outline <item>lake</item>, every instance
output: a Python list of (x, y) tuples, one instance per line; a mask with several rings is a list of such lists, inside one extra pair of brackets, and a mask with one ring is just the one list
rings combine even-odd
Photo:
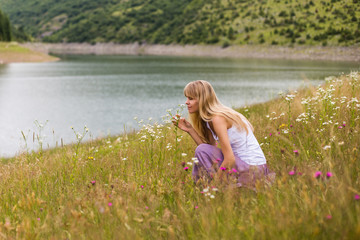
[[(358, 71), (360, 64), (355, 62), (340, 62), (242, 59), (141, 56), (69, 56), (60, 56), (62, 61), (47, 63), (17, 63), (0, 66), (0, 157), (9, 157), (26, 149), (31, 150), (38, 148), (38, 141), (33, 139), (33, 135), (41, 133), (44, 146), (54, 146), (63, 139), (65, 144), (77, 141), (71, 126), (77, 131), (82, 131), (86, 124), (93, 138), (119, 134), (129, 129), (137, 129), (138, 124), (133, 117), (147, 121), (151, 116), (154, 121), (160, 121), (162, 116), (166, 115), (166, 109), (175, 108), (186, 100), (183, 94), (183, 88), (190, 81), (201, 79), (211, 82), (220, 100), (229, 107), (237, 107), (266, 101), (277, 96), (280, 91), (286, 92), (309, 84), (320, 85), (326, 76), (334, 76), (354, 70)], [(35, 121), (46, 123), (43, 130), (36, 126)], [(26, 144), (21, 132), (26, 136)]]

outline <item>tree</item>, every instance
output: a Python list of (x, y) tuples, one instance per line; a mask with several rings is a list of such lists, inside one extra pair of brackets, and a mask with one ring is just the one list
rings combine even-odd
[(0, 9), (0, 41), (11, 41), (12, 37), (11, 36), (11, 29), (10, 22), (8, 18), (5, 14), (4, 15)]

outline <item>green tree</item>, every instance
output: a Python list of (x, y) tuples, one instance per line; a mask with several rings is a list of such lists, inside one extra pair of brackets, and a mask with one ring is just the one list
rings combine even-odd
[(0, 9), (0, 41), (11, 41), (12, 37), (11, 36), (11, 27), (10, 22), (8, 18), (5, 14), (4, 15)]

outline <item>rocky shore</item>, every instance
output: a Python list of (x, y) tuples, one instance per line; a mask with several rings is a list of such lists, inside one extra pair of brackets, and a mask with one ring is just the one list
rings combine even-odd
[(213, 57), (246, 58), (279, 59), (317, 60), (344, 61), (360, 61), (360, 47), (329, 47), (307, 46), (288, 47), (274, 46), (255, 46), (251, 45), (241, 46), (230, 46), (223, 49), (221, 46), (207, 45), (149, 45), (145, 44), (141, 45), (137, 43), (131, 44), (98, 43), (94, 45), (86, 43), (57, 43), (53, 44), (45, 43), (26, 43), (21, 45), (35, 51), (50, 54), (60, 55), (65, 54), (83, 54), (106, 55), (152, 55), (175, 56), (190, 56)]

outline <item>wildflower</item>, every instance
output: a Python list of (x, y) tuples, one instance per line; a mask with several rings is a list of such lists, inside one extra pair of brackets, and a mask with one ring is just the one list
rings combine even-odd
[(188, 165), (192, 166), (193, 163), (191, 162), (187, 162), (187, 166)]
[(200, 207), (196, 206), (195, 205), (195, 209), (198, 209)]
[(210, 199), (211, 197), (212, 199), (216, 197), (214, 195), (210, 195)]
[(147, 206), (145, 206), (145, 209), (148, 210), (150, 208)]
[(188, 167), (187, 167), (182, 168), (186, 171), (190, 168)]
[(334, 175), (330, 172), (327, 172), (326, 177), (329, 178), (333, 176)]
[(227, 169), (224, 167), (219, 168), (223, 171), (225, 171)]
[(183, 162), (180, 164), (184, 167), (186, 163), (184, 162)]
[(180, 154), (183, 156), (181, 157), (186, 157), (188, 155), (185, 153)]
[(328, 220), (332, 219), (332, 216), (330, 215), (328, 215), (327, 214), (326, 219), (330, 219)]
[(332, 147), (329, 145), (327, 145), (322, 148), (325, 150), (330, 149)]
[(40, 218), (37, 218), (38, 221), (40, 221)]
[(285, 153), (285, 149), (281, 149), (281, 151), (280, 149), (281, 153)]
[(124, 161), (126, 161), (128, 159), (124, 157), (124, 158), (121, 159)]
[(295, 171), (289, 171), (288, 173), (290, 176), (295, 175)]
[(199, 162), (199, 160), (195, 157), (191, 159), (193, 160), (192, 161), (196, 164), (200, 163)]
[(298, 150), (296, 150), (292, 151), (296, 154), (294, 155), (299, 155), (299, 154)]
[(342, 129), (344, 127), (340, 126), (339, 125), (338, 129)]
[(142, 190), (144, 187), (142, 184), (141, 186)]
[(360, 195), (356, 194), (354, 197), (355, 200), (360, 200)]
[(269, 133), (269, 136), (272, 136), (272, 133)]
[(94, 180), (90, 182), (92, 183), (90, 184), (95, 185), (96, 181)]
[(203, 193), (205, 193), (209, 191), (209, 188), (205, 188), (204, 190), (203, 188)]
[(110, 201), (108, 204), (109, 208), (110, 207), (113, 205)]
[(320, 178), (322, 174), (322, 172), (321, 171), (317, 171), (314, 175), (315, 178)]
[(221, 159), (216, 159), (217, 162), (221, 162)]
[(237, 173), (237, 171), (234, 167), (231, 171), (234, 173)]

